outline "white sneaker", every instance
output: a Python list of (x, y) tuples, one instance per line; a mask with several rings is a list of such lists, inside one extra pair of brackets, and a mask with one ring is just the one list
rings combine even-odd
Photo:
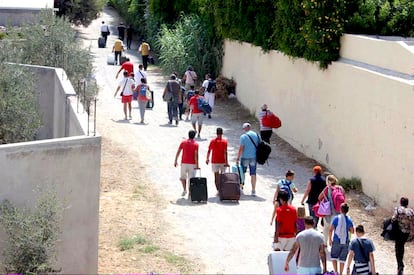
[(251, 191), (251, 195), (254, 197), (256, 197), (256, 191), (252, 190), (254, 191)]
[(184, 190), (181, 195), (182, 196), (184, 196), (188, 193), (186, 192), (188, 191)]

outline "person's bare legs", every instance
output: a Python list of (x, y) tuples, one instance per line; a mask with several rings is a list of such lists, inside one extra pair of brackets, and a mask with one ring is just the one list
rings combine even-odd
[(198, 127), (198, 135), (199, 137), (201, 132), (202, 126), (202, 124), (199, 124)]
[(338, 272), (337, 269), (338, 271), (337, 264), (337, 260), (332, 260), (332, 263), (335, 274), (338, 274)]
[(132, 118), (132, 102), (128, 102), (129, 114), (129, 118)]
[(339, 265), (339, 274), (342, 275), (343, 274), (344, 266), (345, 263), (344, 262), (340, 262)]
[(129, 118), (127, 116), (127, 103), (124, 103), (123, 110), (124, 111), (125, 119)]
[(219, 190), (219, 172), (215, 172), (214, 174), (215, 180), (215, 185), (218, 192)]
[(181, 183), (182, 183), (183, 191), (183, 195), (181, 196), (185, 196), (186, 192), (187, 192), (186, 187), (186, 179), (180, 179)]
[(251, 182), (252, 188), (252, 192), (253, 192), (257, 191), (255, 190), (256, 186), (256, 175), (251, 175)]

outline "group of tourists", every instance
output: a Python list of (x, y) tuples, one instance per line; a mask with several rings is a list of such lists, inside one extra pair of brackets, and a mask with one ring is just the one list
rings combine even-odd
[[(374, 254), (375, 247), (372, 241), (364, 235), (365, 231), (363, 225), (354, 226), (352, 219), (348, 216), (349, 206), (346, 202), (344, 189), (338, 183), (337, 178), (333, 175), (323, 176), (321, 167), (316, 165), (313, 169), (314, 174), (309, 180), (304, 195), (301, 201), (302, 206), (297, 208), (292, 205), (293, 195), (298, 191), (293, 181), (295, 173), (291, 170), (287, 171), (284, 179), (278, 181), (277, 187), (274, 196), (274, 210), (272, 215), (271, 226), (275, 220), (275, 230), (273, 247), (275, 251), (289, 251), (285, 264), (285, 271), (289, 271), (289, 263), (296, 254), (297, 264), (297, 273), (302, 274), (317, 274), (326, 272), (327, 253), (329, 252), (335, 274), (359, 274), (376, 274)], [(395, 239), (395, 253), (397, 261), (397, 274), (403, 274), (403, 268), (404, 246), (414, 225), (414, 211), (408, 207), (408, 199), (404, 197), (400, 201), (400, 206), (396, 208), (392, 217), (400, 229)], [(305, 200), (308, 205), (309, 216), (305, 216), (305, 208), (303, 207)], [(318, 224), (320, 220), (323, 228), (323, 233), (318, 232)], [(355, 233), (354, 239), (350, 236)], [(354, 264), (351, 269), (352, 260)]]

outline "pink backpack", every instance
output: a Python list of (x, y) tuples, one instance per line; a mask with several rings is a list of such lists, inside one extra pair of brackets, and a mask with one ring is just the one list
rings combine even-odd
[(332, 197), (332, 201), (336, 212), (340, 213), (340, 208), (341, 204), (345, 202), (345, 196), (344, 192), (343, 192), (341, 187), (337, 186), (335, 186), (332, 190), (332, 194), (331, 195)]

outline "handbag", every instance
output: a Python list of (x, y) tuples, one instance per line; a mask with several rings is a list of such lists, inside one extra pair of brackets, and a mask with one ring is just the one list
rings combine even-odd
[(325, 196), (323, 200), (319, 203), (319, 207), (317, 213), (320, 215), (328, 216), (331, 215), (332, 211), (331, 210), (331, 204), (329, 200)]
[(264, 127), (275, 128), (279, 128), (282, 126), (282, 122), (281, 122), (280, 118), (273, 114), (273, 113), (266, 111), (266, 112), (262, 119), (262, 124)]
[(320, 206), (320, 202), (317, 202), (316, 204), (312, 206), (312, 211), (313, 211), (315, 216), (320, 218), (324, 218), (326, 216), (324, 215), (320, 215), (318, 212)]

